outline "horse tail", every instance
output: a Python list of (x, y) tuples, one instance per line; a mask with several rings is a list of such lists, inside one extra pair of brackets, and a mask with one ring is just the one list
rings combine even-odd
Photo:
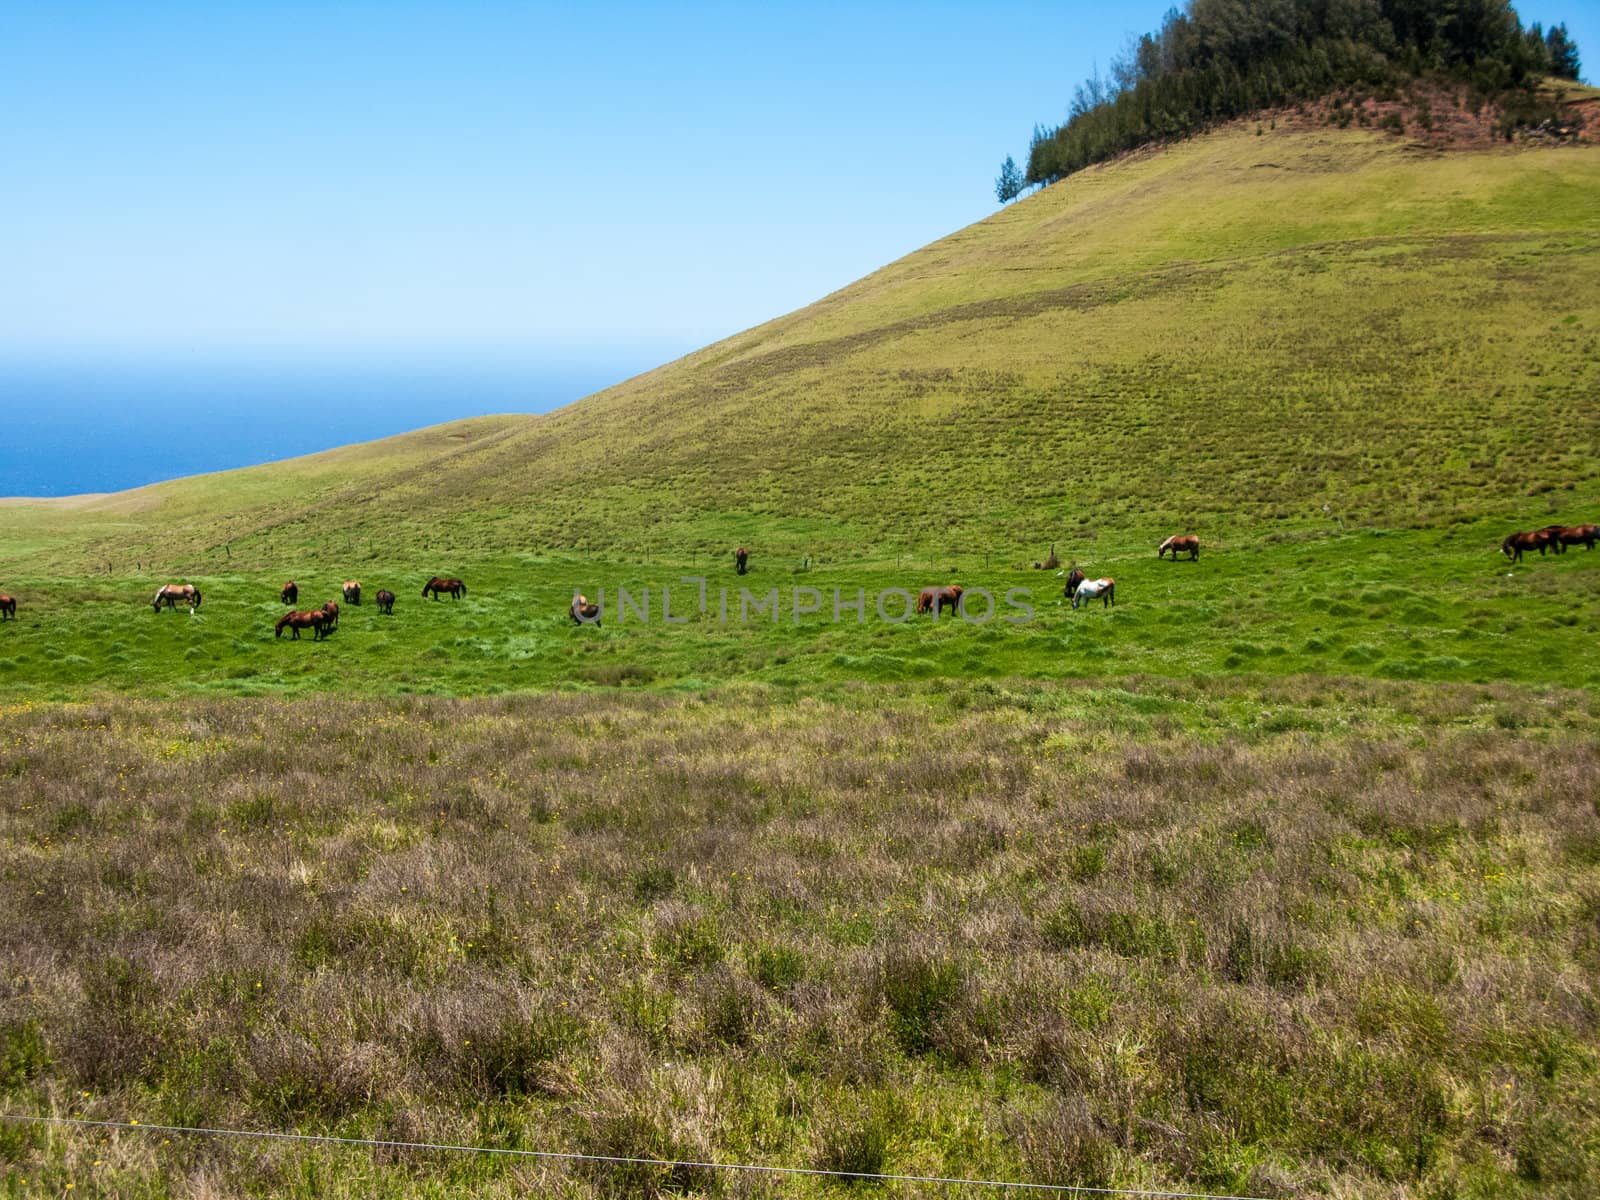
[(467, 588), (464, 582), (459, 582), (459, 595), (464, 597), (467, 593)]

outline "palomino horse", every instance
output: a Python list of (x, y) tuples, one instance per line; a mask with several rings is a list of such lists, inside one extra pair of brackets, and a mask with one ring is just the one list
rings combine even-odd
[(14, 597), (7, 594), (0, 593), (0, 620), (9, 619), (15, 619), (17, 602)]
[(443, 593), (451, 594), (453, 599), (458, 599), (466, 594), (466, 586), (460, 579), (434, 576), (425, 585), (422, 591), (422, 597), (427, 598), (431, 591), (433, 599), (438, 600)]
[(281, 590), (280, 597), (281, 603), (294, 605), (298, 599), (298, 589), (297, 585), (293, 580), (285, 583)]
[(159, 613), (163, 605), (169, 608), (175, 608), (181, 603), (192, 611), (200, 606), (202, 598), (200, 592), (194, 585), (188, 584), (181, 585), (169, 584), (159, 588), (152, 601), (154, 611)]
[(338, 627), (340, 614), (340, 607), (338, 603), (333, 601), (327, 601), (320, 610), (324, 615), (329, 633)]
[(1064, 592), (1064, 596), (1069, 599), (1074, 596), (1078, 587), (1086, 580), (1086, 574), (1080, 569), (1075, 567), (1067, 574)]
[(1176, 562), (1180, 553), (1187, 553), (1192, 561), (1197, 560), (1199, 556), (1200, 542), (1196, 535), (1175, 535), (1162, 542), (1158, 548), (1158, 560), (1170, 550), (1173, 556), (1172, 561)]
[(1094, 580), (1086, 580), (1080, 584), (1073, 596), (1072, 607), (1078, 609), (1080, 601), (1086, 602), (1098, 597), (1103, 600), (1103, 607), (1114, 605), (1114, 580), (1110, 578), (1101, 578)]
[(1514, 563), (1520, 561), (1524, 551), (1538, 550), (1542, 557), (1551, 543), (1553, 537), (1548, 530), (1518, 532), (1510, 535), (1502, 542), (1501, 551)]
[(392, 615), (393, 606), (396, 598), (395, 593), (386, 589), (380, 589), (376, 594), (375, 599), (378, 611), (383, 614)]
[(953, 614), (959, 612), (959, 606), (964, 590), (959, 584), (949, 586), (924, 588), (919, 593), (915, 608), (917, 614), (932, 612), (936, 619), (947, 604)]
[(323, 640), (328, 634), (329, 617), (325, 610), (291, 611), (282, 616), (277, 622), (275, 628), (275, 637), (280, 637), (285, 627), (291, 628), (293, 640), (299, 640), (301, 629), (310, 628), (314, 631), (314, 640)]
[(361, 601), (361, 586), (359, 581), (350, 580), (342, 583), (342, 594), (346, 603), (359, 606)]
[(569, 607), (569, 614), (575, 623), (600, 625), (602, 611), (599, 604), (589, 601), (583, 593), (576, 593)]
[(1568, 527), (1558, 526), (1548, 526), (1542, 531), (1550, 535), (1550, 546), (1557, 554), (1564, 554), (1568, 547), (1583, 544), (1589, 550), (1593, 549), (1596, 541), (1600, 539), (1600, 527), (1592, 523)]
[(749, 552), (745, 547), (741, 546), (735, 550), (734, 554), (736, 566), (736, 573), (741, 576), (746, 574)]

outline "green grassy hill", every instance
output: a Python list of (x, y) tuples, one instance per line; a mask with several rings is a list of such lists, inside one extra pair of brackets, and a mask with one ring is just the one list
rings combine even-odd
[(176, 570), (408, 561), (424, 551), (467, 560), (510, 551), (576, 549), (619, 559), (723, 549), (741, 539), (770, 552), (861, 560), (980, 547), (1020, 560), (1087, 531), (1151, 540), (1183, 526), (1223, 540), (1334, 524), (1448, 530), (1485, 518), (1519, 527), (1594, 511), (1600, 498), (1600, 208), (1600, 148), (1435, 154), (1374, 133), (1235, 129), (1081, 173), (905, 258), (814, 304), (543, 418), (484, 418), (283, 464), (170, 483), (80, 505), (10, 509), (2, 547), (25, 563), (76, 569), (152, 560)]
[[(1510, 567), (1495, 549), (1508, 530), (1600, 517), (1600, 147), (1439, 153), (1368, 132), (1236, 128), (1073, 176), (799, 311), (544, 417), (489, 416), (296, 460), (104, 496), (0, 507), (0, 585), (20, 595), (23, 617), (0, 639), (0, 680), (33, 696), (68, 698), (99, 689), (264, 694), (325, 690), (480, 692), (641, 681), (693, 687), (735, 677), (778, 683), (941, 676), (1181, 675), (1233, 672), (1600, 684), (1600, 672), (1570, 644), (1600, 628), (1600, 556), (1578, 552)], [(687, 631), (659, 621), (660, 591), (687, 573), (711, 575), (711, 588), (816, 586), (825, 596), (941, 582), (1032, 590), (1038, 619), (1023, 627), (837, 625), (819, 616), (773, 623), (729, 624), (697, 615)], [(360, 609), (333, 641), (315, 648), (273, 640), (280, 583), (294, 577), (318, 603), (352, 575), (402, 596), (393, 621)], [(654, 624), (573, 631), (564, 614), (572, 590), (651, 589)], [(1060, 579), (1027, 567), (1054, 543), (1062, 559), (1119, 579), (1119, 608), (1076, 617), (1060, 605)], [(195, 578), (209, 598), (195, 619), (152, 617), (145, 606), (156, 582)], [(1154, 544), (1179, 529), (1199, 532), (1207, 548), (1201, 564), (1156, 563)], [(466, 605), (421, 606), (420, 584), (438, 570), (470, 579)], [(755, 549), (755, 575), (735, 580), (727, 551), (740, 542)]]

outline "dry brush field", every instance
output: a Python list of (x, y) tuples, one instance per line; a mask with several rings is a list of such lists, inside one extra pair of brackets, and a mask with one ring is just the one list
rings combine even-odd
[[(1297, 1195), (1593, 1194), (1599, 1157), (1600, 707), (1589, 692), (1295, 679), (1103, 684), (979, 683), (847, 687), (822, 700), (744, 685), (693, 697), (609, 694), (467, 699), (21, 703), (1, 709), (0, 1078), (6, 1111), (821, 1168)], [(12, 1195), (304, 1195), (808, 1195), (867, 1185), (666, 1169), (0, 1127), (0, 1184)]]

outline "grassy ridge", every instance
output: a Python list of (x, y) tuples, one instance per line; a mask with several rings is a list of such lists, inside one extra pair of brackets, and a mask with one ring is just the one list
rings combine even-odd
[(579, 550), (623, 561), (718, 550), (743, 540), (769, 553), (872, 557), (982, 547), (1015, 558), (1088, 530), (1145, 536), (1181, 527), (1232, 540), (1325, 521), (1325, 510), (1355, 525), (1444, 529), (1488, 517), (1524, 525), (1556, 507), (1587, 512), (1599, 507), (1600, 220), (1591, 201), (1600, 183), (1600, 148), (1429, 154), (1372, 133), (1234, 129), (1077, 175), (809, 306), (547, 417), (487, 419), (280, 466), (163, 485), (77, 509), (10, 507), (0, 545), (15, 562), (58, 574), (140, 562), (172, 571), (285, 570), (291, 562), (408, 561), (423, 552), (471, 562), (509, 552)]
[[(1266, 1194), (1592, 1195), (1600, 1152), (1595, 916), (1600, 894), (1594, 794), (1600, 714), (1585, 695), (1410, 684), (1211, 683), (1171, 686), (859, 687), (800, 702), (748, 685), (710, 698), (572, 697), (286, 705), (277, 701), (8, 705), (0, 712), (0, 753), (28, 798), (0, 812), (1, 930), (9, 985), (0, 998), (0, 1084), (7, 1109), (638, 1155)], [(0, 1125), (0, 1172), (12, 1193), (362, 1195), (654, 1193), (809, 1195), (830, 1191), (817, 1181), (740, 1181), (699, 1173), (77, 1135)]]

